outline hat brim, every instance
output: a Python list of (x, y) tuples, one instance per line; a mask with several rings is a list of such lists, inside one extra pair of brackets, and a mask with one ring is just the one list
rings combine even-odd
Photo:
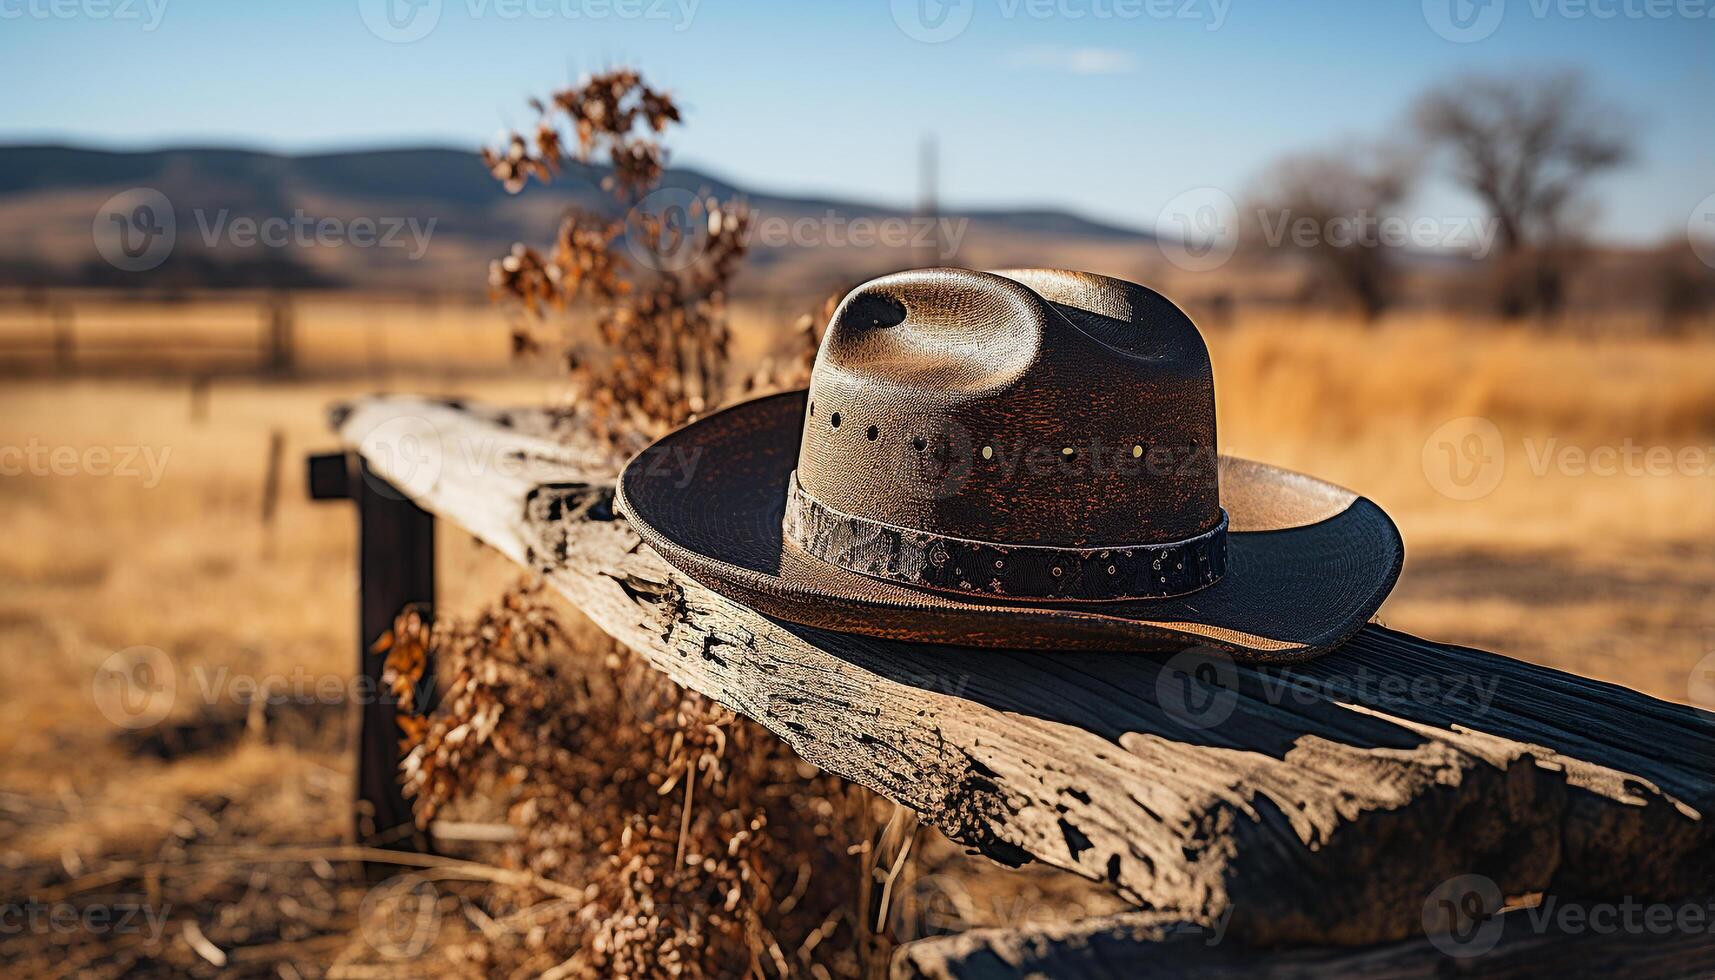
[(1269, 465), (1222, 456), (1220, 497), (1229, 517), (1227, 572), (1218, 582), (1192, 594), (1164, 599), (1069, 603), (1013, 602), (918, 589), (852, 572), (808, 555), (783, 538), (782, 525), (789, 476), (797, 463), (806, 398), (802, 390), (748, 401), (687, 425), (659, 441), (628, 465), (619, 479), (617, 503), (644, 541), (672, 565), (704, 586), (777, 619), (814, 627), (907, 641), (1031, 649), (1168, 650), (1199, 644), (1225, 649), (1242, 661), (1287, 662), (1322, 654), (1344, 642), (1371, 617), (1396, 582), (1403, 563), (1403, 545), (1396, 526), (1375, 503), (1329, 483)]

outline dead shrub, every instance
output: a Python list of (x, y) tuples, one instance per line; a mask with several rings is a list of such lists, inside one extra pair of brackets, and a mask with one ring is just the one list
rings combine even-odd
[(856, 918), (872, 794), (809, 766), (763, 727), (671, 682), (623, 647), (578, 650), (536, 587), (517, 588), (469, 623), (443, 622), (429, 630), (421, 620), (402, 616), (388, 662), (396, 690), (414, 685), (408, 669), (432, 653), (447, 683), (439, 709), (408, 729), (403, 773), (424, 826), (442, 808), (473, 791), (502, 801), (519, 837), (505, 847), (504, 865), (582, 889), (583, 903), (549, 900), (531, 886), (498, 888), (487, 912), (498, 922), (524, 923), (501, 942), (482, 940), (468, 954), (492, 970), (558, 970), (560, 976), (857, 976), (868, 937)]

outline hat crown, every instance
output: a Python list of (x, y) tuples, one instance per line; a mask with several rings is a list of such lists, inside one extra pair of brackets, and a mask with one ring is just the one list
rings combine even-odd
[(1206, 347), (1192, 321), (1170, 301), (1147, 288), (1117, 279), (1060, 270), (1009, 270), (995, 273), (931, 268), (881, 277), (849, 293), (831, 319), (813, 371), (796, 476), (802, 491), (833, 510), (894, 527), (1001, 544), (1083, 548), (1177, 541), (1208, 532), (1221, 523), (1212, 374)]

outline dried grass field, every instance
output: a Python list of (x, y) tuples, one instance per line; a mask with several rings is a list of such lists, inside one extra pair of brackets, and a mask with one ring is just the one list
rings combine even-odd
[[(41, 975), (118, 972), (127, 966), (213, 971), (206, 943), (239, 975), (420, 975), (426, 964), (375, 938), (376, 895), (333, 850), (348, 826), (352, 775), (344, 696), (355, 644), (354, 516), (349, 506), (309, 502), (301, 485), (304, 454), (331, 446), (323, 409), (336, 398), (377, 390), (427, 392), (522, 404), (565, 397), (552, 378), (505, 370), (505, 332), (497, 317), (474, 326), (438, 313), (427, 341), (407, 309), (376, 328), (376, 307), (325, 301), (299, 311), (305, 367), (341, 371), (339, 380), (216, 378), (199, 394), (184, 377), (23, 378), (0, 383), (0, 671), (0, 893), (49, 909), (137, 904), (159, 915), (128, 928), (0, 923), (0, 963)], [(1373, 497), (1397, 519), (1407, 540), (1408, 567), (1380, 617), (1395, 628), (1505, 653), (1683, 702), (1693, 699), (1692, 674), (1715, 644), (1715, 333), (1673, 338), (1400, 317), (1372, 328), (1311, 315), (1270, 314), (1211, 329), (1223, 450), (1319, 474)], [(932, 843), (923, 862), (976, 881), (951, 926), (1098, 912), (1106, 899), (1050, 873), (1007, 875)], [(181, 695), (162, 726), (137, 731), (112, 723), (94, 696), (97, 672), (112, 653), (139, 645), (165, 650), (177, 668)], [(438, 557), (442, 615), (470, 615), (519, 578), (516, 570), (446, 527)], [(490, 922), (447, 885), (427, 956), (456, 967), (460, 938), (511, 929), (529, 943), (529, 924)], [(785, 321), (750, 310), (734, 332), (736, 357), (755, 361), (769, 352)], [(271, 432), (284, 437), (281, 498), (271, 523), (261, 520)], [(243, 685), (253, 678), (290, 694), (266, 709), (244, 706)], [(600, 639), (564, 611), (579, 642), (603, 650)], [(450, 368), (480, 363), (495, 370), (461, 376)], [(233, 318), (201, 312), (214, 331)]]

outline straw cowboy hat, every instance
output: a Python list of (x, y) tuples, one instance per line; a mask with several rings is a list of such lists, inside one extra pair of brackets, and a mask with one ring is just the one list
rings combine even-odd
[(813, 627), (915, 641), (1001, 647), (1129, 650), (1214, 646), (1251, 661), (1285, 661), (1314, 656), (1345, 641), (1373, 614), (1397, 580), (1404, 554), (1398, 530), (1377, 504), (1335, 485), (1272, 466), (1216, 454), (1213, 377), (1206, 347), (1191, 320), (1165, 297), (1133, 283), (1070, 271), (929, 269), (884, 276), (848, 294), (829, 325), (807, 390), (760, 398), (703, 418), (665, 437), (629, 463), (620, 478), (617, 503), (646, 543), (698, 583), (773, 617)]

